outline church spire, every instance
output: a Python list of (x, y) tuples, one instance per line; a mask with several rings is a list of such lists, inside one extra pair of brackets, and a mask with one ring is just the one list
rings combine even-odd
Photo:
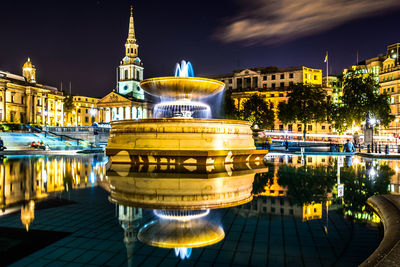
[(131, 58), (137, 58), (138, 56), (138, 45), (136, 41), (134, 29), (133, 9), (133, 8), (131, 5), (130, 13), (129, 28), (128, 37), (125, 45), (126, 49), (126, 57)]
[(133, 6), (131, 5), (130, 9), (130, 13), (129, 30), (127, 42), (132, 41), (134, 41), (136, 43), (135, 33), (134, 31), (134, 27), (133, 10)]

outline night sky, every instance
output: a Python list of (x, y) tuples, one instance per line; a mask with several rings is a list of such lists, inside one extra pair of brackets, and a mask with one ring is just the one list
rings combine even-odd
[[(172, 75), (176, 62), (185, 59), (192, 62), (196, 74), (200, 76), (227, 73), (233, 70), (248, 67), (273, 66), (284, 67), (304, 65), (325, 70), (324, 60), (325, 50), (329, 51), (330, 67), (333, 73), (339, 73), (346, 67), (356, 63), (356, 53), (358, 49), (360, 61), (386, 52), (386, 45), (400, 41), (400, 0), (326, 0), (322, 1), (300, 0), (258, 0), (248, 1), (244, 0), (230, 1), (226, 0), (172, 1), (137, 0), (133, 3), (136, 35), (139, 46), (139, 57), (143, 60), (145, 77)], [(23, 64), (29, 56), (37, 69), (37, 82), (59, 87), (62, 81), (65, 89), (71, 80), (73, 94), (101, 97), (115, 88), (115, 71), (124, 55), (124, 46), (127, 36), (131, 1), (122, 0), (42, 1), (1, 1), (0, 70), (21, 74)]]

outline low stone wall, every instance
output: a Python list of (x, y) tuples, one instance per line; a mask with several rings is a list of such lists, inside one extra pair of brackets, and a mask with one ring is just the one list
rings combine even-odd
[(58, 127), (45, 127), (48, 131), (61, 135), (69, 136), (69, 137), (81, 139), (89, 142), (96, 143), (107, 143), (110, 131), (110, 128), (100, 127), (88, 126), (66, 127), (60, 127), (56, 126)]
[(384, 237), (379, 246), (360, 266), (399, 266), (400, 258), (400, 195), (382, 195), (380, 196), (373, 196), (368, 199), (367, 202), (379, 215), (384, 225)]

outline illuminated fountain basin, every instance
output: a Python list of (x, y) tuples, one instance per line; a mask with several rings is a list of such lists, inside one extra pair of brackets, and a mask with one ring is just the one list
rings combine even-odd
[(250, 123), (244, 121), (211, 119), (193, 119), (172, 118), (168, 119), (161, 119), (127, 120), (113, 122), (113, 126), (111, 130), (106, 152), (113, 163), (140, 164), (156, 164), (171, 163), (207, 165), (209, 164), (213, 165), (219, 163), (231, 163), (255, 161), (261, 162), (266, 152), (261, 150), (256, 150), (250, 127)]

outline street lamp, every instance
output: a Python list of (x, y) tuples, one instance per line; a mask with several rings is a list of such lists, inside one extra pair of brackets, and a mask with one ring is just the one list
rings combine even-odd
[(370, 119), (369, 117), (367, 121), (368, 123), (372, 129), (372, 133), (371, 137), (372, 143), (372, 153), (374, 150), (374, 142), (373, 140), (374, 128), (377, 123), (379, 123), (379, 122), (376, 118), (372, 117)]

